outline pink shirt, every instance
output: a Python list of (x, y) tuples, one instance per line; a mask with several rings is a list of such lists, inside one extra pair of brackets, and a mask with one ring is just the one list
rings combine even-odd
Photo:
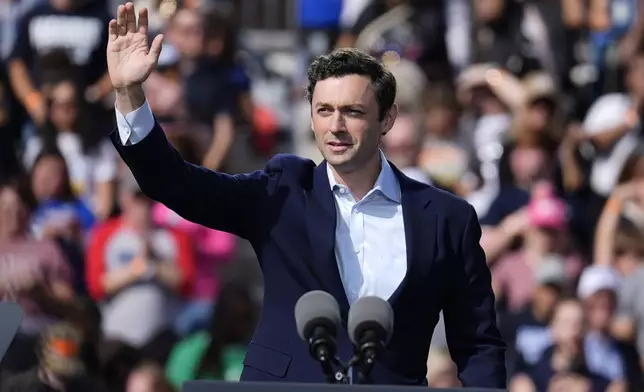
[[(506, 298), (509, 311), (514, 312), (519, 311), (530, 302), (536, 285), (533, 267), (528, 263), (528, 259), (526, 253), (522, 251), (517, 251), (506, 255), (500, 258), (491, 270), (493, 283), (498, 289), (497, 296)], [(569, 255), (564, 260), (567, 277), (572, 281), (578, 277), (583, 267), (581, 259), (575, 255)]]
[(232, 234), (210, 229), (187, 220), (160, 203), (156, 203), (153, 208), (153, 219), (156, 224), (163, 227), (174, 228), (183, 232), (190, 236), (197, 249), (195, 263), (196, 273), (193, 294), (195, 299), (213, 300), (218, 290), (218, 269), (223, 264), (233, 259), (236, 248), (236, 237)]
[[(47, 240), (39, 240), (29, 239), (17, 240), (8, 244), (0, 245), (0, 287), (8, 287), (8, 281), (12, 281), (20, 287), (23, 279), (34, 279), (39, 284), (47, 286), (52, 283), (65, 283), (71, 287), (73, 283), (73, 272), (67, 261), (55, 242)], [(56, 320), (48, 315), (46, 310), (42, 308), (29, 294), (4, 292), (0, 288), (0, 300), (16, 301), (25, 313), (22, 325), (23, 332), (32, 333), (38, 333), (42, 327)]]

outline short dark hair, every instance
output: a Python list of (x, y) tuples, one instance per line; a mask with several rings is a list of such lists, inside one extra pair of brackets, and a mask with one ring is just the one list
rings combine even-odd
[(379, 107), (379, 116), (380, 120), (384, 119), (388, 110), (392, 107), (395, 101), (396, 93), (396, 80), (392, 73), (381, 63), (377, 59), (366, 53), (360, 50), (352, 48), (342, 48), (334, 51), (328, 54), (320, 56), (312, 62), (308, 69), (308, 77), (309, 83), (306, 96), (311, 104), (313, 92), (318, 81), (336, 77), (341, 77), (349, 75), (358, 75), (367, 77), (371, 80)]

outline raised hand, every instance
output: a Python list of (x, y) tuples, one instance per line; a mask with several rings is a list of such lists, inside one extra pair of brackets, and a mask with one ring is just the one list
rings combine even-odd
[(137, 23), (134, 6), (131, 1), (118, 7), (117, 20), (111, 20), (109, 24), (109, 39), (107, 47), (107, 56), (108, 70), (114, 89), (123, 89), (140, 85), (146, 80), (157, 64), (163, 40), (163, 35), (157, 35), (148, 48), (148, 13), (146, 8), (142, 8), (139, 12), (139, 18)]

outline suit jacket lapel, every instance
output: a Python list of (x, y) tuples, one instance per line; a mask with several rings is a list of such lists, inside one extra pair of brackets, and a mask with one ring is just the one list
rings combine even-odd
[(328, 179), (325, 162), (315, 167), (312, 187), (307, 196), (306, 207), (306, 222), (309, 239), (313, 254), (312, 270), (321, 287), (335, 297), (345, 318), (349, 308), (349, 304), (340, 275), (335, 254), (335, 237), (337, 214), (332, 191)]
[(393, 305), (403, 299), (407, 293), (411, 293), (421, 285), (428, 274), (434, 259), (435, 245), (436, 221), (427, 217), (435, 217), (434, 213), (430, 214), (423, 210), (430, 204), (432, 188), (426, 186), (410, 179), (392, 165), (394, 171), (399, 181), (401, 189), (401, 197), (405, 234), (407, 261), (407, 272), (403, 281), (388, 301)]

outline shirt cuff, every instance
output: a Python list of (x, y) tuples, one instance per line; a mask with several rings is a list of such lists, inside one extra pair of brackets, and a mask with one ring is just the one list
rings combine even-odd
[(125, 115), (121, 113), (115, 103), (115, 109), (117, 126), (119, 135), (122, 145), (133, 145), (143, 140), (152, 130), (155, 124), (155, 120), (150, 107), (146, 99), (141, 107)]

